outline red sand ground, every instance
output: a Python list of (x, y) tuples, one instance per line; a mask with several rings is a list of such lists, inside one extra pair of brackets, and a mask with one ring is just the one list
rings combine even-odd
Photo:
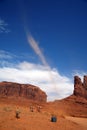
[[(22, 100), (18, 100), (0, 99), (0, 130), (87, 130), (87, 117), (86, 119), (87, 113), (87, 109), (85, 105), (85, 107), (81, 105), (76, 105), (78, 106), (76, 110), (76, 107), (74, 106), (74, 104), (71, 106), (69, 106), (73, 103), (69, 102), (67, 103), (66, 101), (56, 102), (49, 103), (43, 104), (35, 102), (28, 101), (23, 99)], [(57, 122), (51, 122), (51, 115), (53, 114), (57, 116)], [(20, 118), (18, 119), (14, 116), (16, 115), (15, 113), (18, 109), (20, 112)], [(37, 106), (40, 105), (41, 107), (41, 112), (38, 112), (37, 110)], [(30, 112), (30, 108), (31, 104), (34, 108), (34, 112)], [(77, 118), (76, 119), (75, 114), (79, 117)], [(80, 117), (84, 117), (85, 114), (85, 118), (78, 118)], [(72, 118), (71, 116), (71, 112), (73, 116), (74, 115)], [(81, 111), (76, 111), (79, 110)]]

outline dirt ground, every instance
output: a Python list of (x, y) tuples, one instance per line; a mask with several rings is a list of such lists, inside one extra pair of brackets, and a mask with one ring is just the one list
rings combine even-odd
[[(0, 130), (87, 130), (87, 118), (83, 119), (85, 118), (79, 118), (67, 116), (62, 114), (63, 115), (60, 115), (56, 113), (55, 113), (57, 118), (57, 122), (51, 122), (51, 118), (52, 114), (51, 110), (49, 110), (50, 105), (48, 108), (47, 110), (47, 106), (43, 108), (43, 106), (40, 111), (41, 112), (38, 112), (37, 107), (38, 106), (34, 106), (33, 112), (30, 111), (30, 107), (29, 107), (25, 105), (26, 106), (21, 106), (21, 105), (19, 106), (15, 104), (1, 103), (0, 104)], [(19, 114), (20, 118), (18, 120), (16, 117), (16, 112), (18, 111), (21, 113)], [(57, 110), (56, 111), (57, 113)]]
[(87, 130), (87, 118), (83, 118), (71, 117), (66, 117), (66, 119), (67, 119), (74, 122), (78, 124), (82, 127), (84, 128), (81, 130)]

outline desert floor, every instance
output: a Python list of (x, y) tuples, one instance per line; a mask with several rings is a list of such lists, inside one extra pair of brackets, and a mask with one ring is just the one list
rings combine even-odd
[(83, 118), (73, 117), (66, 117), (66, 119), (67, 119), (74, 122), (75, 123), (81, 126), (82, 127), (84, 128), (81, 130), (87, 130), (87, 118)]
[[(27, 106), (19, 106), (15, 104), (1, 103), (0, 104), (0, 130), (87, 130), (87, 118), (79, 118), (68, 116), (61, 114), (63, 115), (57, 115), (59, 114), (55, 113), (57, 117), (57, 122), (51, 122), (51, 119), (52, 113), (49, 109), (49, 106), (47, 110), (47, 105), (46, 108), (42, 106), (40, 113), (39, 111), (38, 113), (37, 108), (38, 107), (34, 106), (34, 112), (31, 112), (29, 107)], [(16, 111), (20, 111), (20, 117), (18, 120), (16, 117)]]

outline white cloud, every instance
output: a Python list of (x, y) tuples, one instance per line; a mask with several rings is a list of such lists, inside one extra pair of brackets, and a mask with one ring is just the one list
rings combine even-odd
[(32, 84), (38, 86), (47, 93), (48, 97), (48, 100), (52, 100), (64, 98), (72, 94), (73, 90), (73, 84), (69, 78), (65, 76), (61, 76), (57, 70), (55, 69), (51, 69), (51, 73), (53, 80), (51, 79), (50, 74), (48, 69), (47, 71), (47, 68), (42, 65), (30, 63), (28, 62), (22, 62), (18, 64), (15, 66), (11, 67), (7, 66), (9, 67), (4, 67), (0, 68), (0, 81), (9, 81), (21, 83), (27, 83)]
[(0, 19), (0, 33), (7, 33), (11, 31), (7, 28), (8, 25), (4, 20)]

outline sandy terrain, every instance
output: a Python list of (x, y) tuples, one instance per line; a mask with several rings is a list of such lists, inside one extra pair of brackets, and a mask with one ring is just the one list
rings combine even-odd
[[(25, 105), (26, 106), (21, 106), (21, 105), (19, 106), (15, 104), (14, 105), (12, 104), (4, 103), (0, 103), (0, 130), (87, 130), (87, 119), (71, 117), (67, 117), (64, 115), (60, 115), (56, 113), (55, 113), (57, 117), (57, 122), (51, 122), (51, 115), (52, 113), (50, 109), (49, 110), (49, 106), (47, 110), (47, 106), (42, 106), (41, 112), (39, 112), (37, 111), (37, 107), (35, 104), (34, 108), (34, 112), (31, 112), (29, 107)], [(16, 115), (15, 113), (17, 110), (20, 111), (20, 118), (18, 119), (14, 116)], [(57, 113), (57, 110), (56, 111)]]
[(87, 130), (87, 118), (83, 118), (71, 117), (67, 117), (65, 118), (76, 123), (82, 127), (84, 128), (81, 130)]

